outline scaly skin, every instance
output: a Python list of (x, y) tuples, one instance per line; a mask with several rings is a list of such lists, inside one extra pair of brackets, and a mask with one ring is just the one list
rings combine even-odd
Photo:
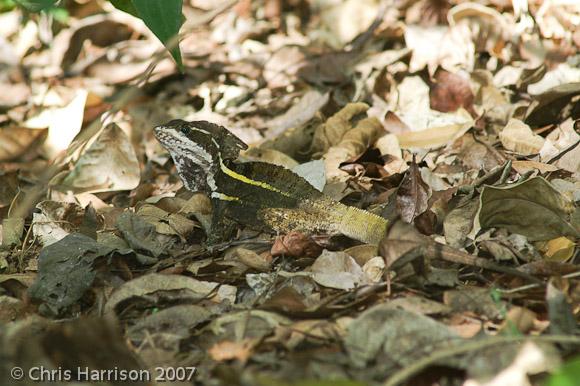
[(284, 233), (297, 230), (311, 233), (322, 232), (334, 234), (341, 234), (366, 243), (378, 244), (386, 232), (388, 223), (385, 219), (363, 210), (345, 205), (333, 200), (317, 190), (304, 179), (286, 168), (271, 164), (260, 162), (235, 163), (241, 149), (248, 148), (245, 144), (223, 127), (203, 121), (188, 122), (176, 120), (155, 128), (155, 136), (170, 153), (177, 167), (184, 184), (189, 190), (204, 192), (211, 196), (214, 209), (213, 222), (210, 240), (215, 242), (226, 233), (231, 222), (236, 222), (253, 228)]

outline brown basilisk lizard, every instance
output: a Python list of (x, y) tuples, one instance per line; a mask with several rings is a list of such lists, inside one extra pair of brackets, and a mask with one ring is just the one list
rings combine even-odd
[[(170, 152), (185, 187), (190, 191), (207, 193), (211, 197), (213, 208), (212, 228), (208, 240), (210, 245), (222, 239), (232, 223), (239, 223), (255, 229), (285, 233), (295, 230), (341, 234), (366, 243), (377, 244), (385, 237), (388, 223), (386, 219), (366, 211), (341, 204), (317, 190), (303, 178), (286, 168), (263, 162), (235, 162), (241, 150), (247, 149), (247, 145), (224, 127), (205, 121), (193, 121), (174, 120), (154, 128), (156, 139)], [(523, 277), (532, 281), (539, 281), (529, 275), (512, 268), (502, 266), (437, 243), (422, 235), (418, 235), (422, 241), (417, 253), (431, 256), (451, 262), (465, 264)]]
[(387, 220), (369, 212), (337, 202), (316, 189), (303, 178), (286, 168), (263, 162), (236, 162), (240, 151), (247, 149), (247, 145), (224, 127), (205, 121), (193, 121), (173, 120), (154, 129), (155, 136), (170, 153), (185, 186), (189, 191), (206, 193), (211, 197), (213, 208), (212, 229), (208, 239), (210, 243), (220, 240), (233, 221), (256, 229), (286, 233), (294, 230), (341, 234), (366, 243), (378, 244), (387, 231)]

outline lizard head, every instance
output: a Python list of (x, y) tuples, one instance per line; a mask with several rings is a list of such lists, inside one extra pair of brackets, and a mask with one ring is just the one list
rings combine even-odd
[(214, 175), (220, 167), (220, 161), (237, 159), (240, 151), (247, 149), (247, 145), (224, 127), (205, 121), (195, 121), (173, 120), (167, 123), (154, 128), (154, 133), (157, 139), (169, 152), (186, 187), (192, 191), (212, 192), (216, 190)]

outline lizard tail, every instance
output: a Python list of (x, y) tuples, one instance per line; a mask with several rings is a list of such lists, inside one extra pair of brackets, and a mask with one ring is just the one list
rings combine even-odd
[(386, 219), (366, 211), (353, 207), (340, 204), (337, 213), (339, 217), (338, 223), (340, 223), (338, 231), (344, 235), (363, 242), (371, 244), (378, 244), (386, 234), (388, 223)]

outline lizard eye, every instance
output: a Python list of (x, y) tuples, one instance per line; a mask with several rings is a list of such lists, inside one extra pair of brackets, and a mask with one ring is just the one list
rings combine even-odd
[(189, 127), (185, 126), (182, 126), (180, 129), (180, 131), (184, 134), (188, 134), (190, 130), (189, 131)]

